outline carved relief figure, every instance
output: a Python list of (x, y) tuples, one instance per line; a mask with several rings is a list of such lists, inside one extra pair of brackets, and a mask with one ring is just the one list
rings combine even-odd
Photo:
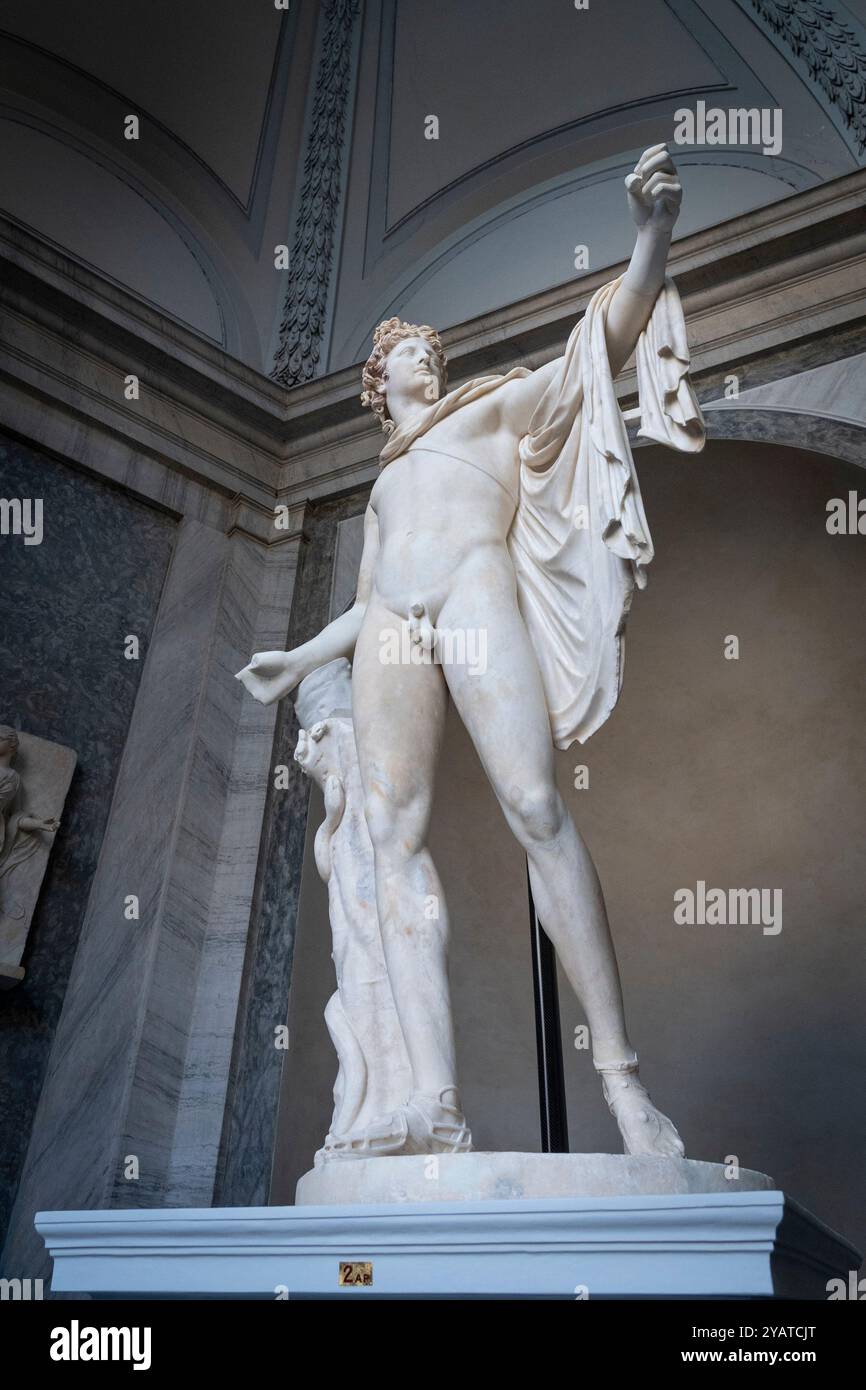
[(0, 726), (0, 935), (0, 940), (5, 939), (7, 930), (23, 922), (27, 915), (27, 905), (15, 896), (15, 870), (36, 852), (43, 834), (53, 835), (59, 827), (60, 821), (56, 816), (43, 817), (31, 815), (12, 809), (21, 789), (21, 778), (12, 765), (19, 748), (19, 738), (16, 730), (8, 726)]

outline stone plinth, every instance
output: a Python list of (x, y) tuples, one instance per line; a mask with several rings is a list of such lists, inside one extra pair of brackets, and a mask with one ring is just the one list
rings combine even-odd
[(296, 1186), (296, 1205), (311, 1205), (462, 1201), (482, 1202), (492, 1200), (675, 1195), (765, 1191), (775, 1188), (770, 1176), (743, 1168), (734, 1180), (724, 1165), (684, 1159), (608, 1154), (551, 1154), (508, 1152), (474, 1152), (462, 1154), (375, 1157), (371, 1159), (329, 1161), (303, 1175)]
[[(436, 1298), (590, 1298), (827, 1298), (827, 1280), (846, 1277), (861, 1262), (858, 1252), (777, 1190), (683, 1194), (250, 1208), (44, 1212), (35, 1222), (54, 1261), (53, 1293), (119, 1299)], [(347, 1265), (351, 1279), (369, 1273), (370, 1285), (339, 1282)]]

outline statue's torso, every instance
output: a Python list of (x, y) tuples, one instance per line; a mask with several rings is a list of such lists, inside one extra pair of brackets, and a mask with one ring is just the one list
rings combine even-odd
[(494, 394), (464, 405), (426, 431), (405, 452), (387, 464), (376, 483), (370, 500), (379, 522), (379, 552), (373, 584), (379, 596), (392, 611), (404, 614), (412, 601), (422, 600), (435, 623), (441, 606), (458, 585), (481, 583), (484, 577), (511, 584), (513, 573), (506, 543), (516, 507), (519, 481), (518, 439)]

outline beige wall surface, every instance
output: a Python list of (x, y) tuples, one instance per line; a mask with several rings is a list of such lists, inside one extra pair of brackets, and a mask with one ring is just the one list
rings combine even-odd
[[(595, 857), (604, 885), (624, 983), (630, 1029), (652, 1096), (677, 1121), (691, 1157), (719, 1162), (730, 1156), (771, 1174), (779, 1185), (854, 1243), (866, 1243), (861, 1177), (866, 1153), (864, 946), (866, 735), (863, 671), (866, 646), (866, 537), (827, 535), (826, 503), (864, 485), (860, 470), (827, 457), (766, 444), (718, 441), (690, 460), (653, 446), (635, 453), (657, 555), (629, 619), (623, 695), (609, 723), (586, 745), (559, 755), (560, 784)], [(477, 1148), (532, 1149), (540, 1147), (524, 859), (510, 838), (465, 732), (451, 710), (430, 841), (447, 893), (453, 926), (451, 973), (461, 1086)], [(303, 883), (272, 1202), (287, 1203), (326, 1131), (336, 1062), (321, 1014), (333, 984), (325, 891), (312, 865), (311, 836), (323, 813), (313, 798)], [(582, 1151), (618, 1151), (617, 1137), (585, 1052), (572, 1045), (582, 1014), (562, 976), (560, 986), (571, 1148)], [(673, 893), (700, 880), (710, 887), (781, 889), (783, 930), (770, 936), (758, 925), (676, 925)], [(589, 766), (589, 790), (572, 788), (577, 763)], [(725, 638), (739, 637), (739, 661), (724, 659)]]

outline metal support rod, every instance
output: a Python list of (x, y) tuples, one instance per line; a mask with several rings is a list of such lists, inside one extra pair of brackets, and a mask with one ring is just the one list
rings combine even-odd
[(527, 864), (527, 878), (535, 1013), (542, 1152), (569, 1153), (567, 1118), (555, 951), (539, 920), (532, 893)]

